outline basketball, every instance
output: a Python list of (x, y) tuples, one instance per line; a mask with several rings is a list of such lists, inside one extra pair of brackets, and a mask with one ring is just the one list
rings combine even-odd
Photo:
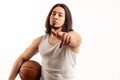
[(21, 66), (19, 71), (19, 75), (21, 79), (22, 80), (40, 80), (41, 72), (41, 65), (37, 62), (33, 60), (27, 60), (29, 61), (25, 61)]

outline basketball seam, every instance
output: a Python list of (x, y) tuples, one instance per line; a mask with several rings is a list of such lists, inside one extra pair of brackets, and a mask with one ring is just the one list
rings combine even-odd
[(29, 67), (23, 66), (20, 68), (27, 68), (35, 70), (39, 72), (36, 68)]

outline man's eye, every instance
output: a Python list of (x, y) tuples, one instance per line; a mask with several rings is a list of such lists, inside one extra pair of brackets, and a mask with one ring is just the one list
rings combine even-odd
[(52, 15), (56, 15), (56, 13), (52, 13)]
[(59, 15), (61, 17), (64, 15)]

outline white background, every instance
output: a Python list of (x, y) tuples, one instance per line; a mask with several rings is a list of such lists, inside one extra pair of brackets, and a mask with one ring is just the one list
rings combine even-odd
[[(73, 17), (74, 29), (77, 32), (82, 36), (82, 44), (80, 48), (80, 51), (78, 55), (76, 69), (76, 76), (77, 80), (120, 80), (120, 31), (119, 33), (120, 29), (119, 30), (120, 24), (120, 0), (0, 0), (0, 80), (8, 80), (8, 77), (14, 62), (19, 55), (29, 46), (33, 39), (43, 34), (44, 34), (45, 29), (44, 24), (45, 26), (45, 21), (49, 11), (52, 7), (55, 4), (59, 2), (65, 3), (70, 9)], [(32, 58), (40, 62), (41, 59), (39, 54)], [(16, 79), (16, 80), (20, 80), (18, 75)]]

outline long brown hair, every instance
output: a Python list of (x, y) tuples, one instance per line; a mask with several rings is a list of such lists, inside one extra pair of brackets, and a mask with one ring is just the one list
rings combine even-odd
[(62, 7), (65, 11), (65, 21), (63, 26), (62, 31), (65, 32), (73, 31), (72, 26), (72, 16), (70, 11), (68, 7), (64, 4), (59, 3), (55, 5), (51, 8), (51, 9), (46, 19), (45, 28), (46, 26), (46, 31), (44, 31), (48, 34), (52, 33), (51, 32), (50, 21), (50, 16), (54, 8), (60, 6), (58, 7)]

